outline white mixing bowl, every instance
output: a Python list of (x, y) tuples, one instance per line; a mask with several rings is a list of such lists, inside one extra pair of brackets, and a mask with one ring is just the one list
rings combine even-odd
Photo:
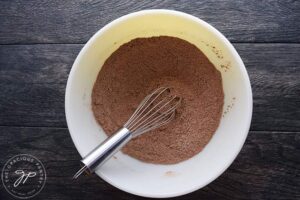
[(202, 50), (209, 59), (222, 74), (223, 86), (225, 95), (224, 114), (219, 127), (211, 140), (202, 152), (188, 160), (174, 165), (159, 165), (143, 163), (120, 152), (116, 154), (116, 159), (112, 159), (96, 171), (101, 178), (116, 187), (124, 191), (141, 196), (160, 198), (177, 196), (189, 193), (204, 187), (223, 173), (238, 155), (246, 139), (250, 125), (252, 113), (252, 95), (250, 83), (245, 67), (240, 57), (234, 48), (226, 38), (214, 28), (205, 22), (195, 17), (181, 12), (166, 10), (146, 10), (124, 16), (110, 23), (97, 32), (87, 43), (80, 52), (75, 61), (71, 70), (67, 84), (65, 100), (65, 108), (68, 127), (74, 143), (81, 156), (85, 155), (107, 137), (95, 120), (91, 108), (91, 94), (93, 85), (104, 62), (119, 46), (137, 37), (147, 37), (165, 35), (181, 38), (192, 43)]

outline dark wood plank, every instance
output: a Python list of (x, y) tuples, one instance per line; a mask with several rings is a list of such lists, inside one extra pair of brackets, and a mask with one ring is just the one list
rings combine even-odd
[(0, 44), (39, 43), (85, 43), (91, 36), (94, 33), (109, 22), (119, 17), (132, 12), (145, 9), (165, 8), (177, 10), (189, 13), (202, 19), (210, 23), (226, 35), (231, 41), (238, 42), (300, 42), (300, 11), (300, 1), (289, 0), (289, 1), (274, 0), (254, 1), (242, 0), (238, 1), (224, 0), (212, 1), (206, 0), (200, 1), (192, 0), (194, 1), (150, 0), (143, 1), (135, 0), (118, 1), (116, 0), (96, 0), (92, 1), (76, 0), (54, 0), (50, 1), (44, 0), (39, 1), (29, 0), (24, 1), (20, 0), (2, 0), (0, 3)]
[[(66, 83), (69, 71), (75, 58), (82, 46), (81, 45), (0, 45), (0, 121), (0, 125), (11, 126), (41, 126), (66, 127), (64, 108), (64, 96)], [(251, 130), (276, 130), (295, 131), (300, 130), (300, 59), (299, 55), (300, 51), (300, 44), (234, 44), (241, 55), (249, 72), (253, 89), (254, 101), (254, 108), (252, 124)]]
[[(241, 152), (235, 161), (225, 173), (212, 183), (202, 189), (177, 199), (184, 199), (188, 200), (197, 199), (220, 199), (224, 200), (239, 199), (273, 199), (271, 200), (288, 199), (295, 200), (300, 198), (300, 182), (299, 178), (300, 170), (300, 160), (299, 156), (300, 152), (299, 144), (300, 140), (300, 132), (259, 132), (251, 131), (245, 145)], [(76, 181), (71, 180), (72, 175), (78, 168), (78, 161), (80, 157), (75, 148), (72, 142), (67, 129), (61, 128), (26, 128), (0, 127), (0, 166), (1, 168), (8, 159), (16, 154), (25, 153), (31, 154), (39, 158), (44, 164), (47, 171), (47, 182), (45, 188), (35, 199), (62, 199), (139, 199), (143, 199), (121, 191), (111, 186), (96, 176), (86, 177), (81, 177)], [(12, 199), (1, 187), (0, 199)]]
[(14, 125), (37, 126), (47, 126), (66, 127), (64, 108), (64, 97), (66, 84), (69, 71), (82, 45), (24, 45), (20, 46), (0, 46), (0, 80), (1, 84), (0, 103), (0, 113), (1, 125)]
[(251, 130), (300, 130), (300, 56), (300, 44), (274, 44), (270, 45), (262, 44), (237, 44), (235, 45), (245, 64), (249, 74), (252, 87), (254, 104), (253, 111)]

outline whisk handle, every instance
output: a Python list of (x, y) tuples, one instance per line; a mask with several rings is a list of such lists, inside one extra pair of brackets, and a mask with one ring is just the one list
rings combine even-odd
[(132, 134), (128, 129), (124, 127), (117, 131), (115, 134), (108, 138), (95, 148), (86, 156), (80, 161), (85, 165), (85, 166), (88, 170), (91, 173), (95, 171), (96, 167), (100, 166), (106, 162), (108, 160), (116, 153), (132, 138)]

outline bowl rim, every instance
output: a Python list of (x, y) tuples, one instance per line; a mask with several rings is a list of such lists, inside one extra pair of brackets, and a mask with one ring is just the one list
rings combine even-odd
[(82, 58), (85, 53), (91, 46), (99, 36), (112, 27), (128, 19), (138, 17), (144, 15), (159, 14), (163, 14), (179, 16), (195, 22), (196, 22), (210, 31), (223, 41), (226, 47), (232, 53), (234, 58), (238, 64), (239, 69), (241, 73), (241, 77), (245, 80), (246, 85), (246, 89), (249, 105), (248, 103), (248, 108), (249, 112), (247, 116), (247, 127), (244, 131), (244, 137), (237, 151), (233, 154), (231, 158), (219, 173), (216, 173), (213, 178), (208, 179), (202, 184), (183, 191), (175, 191), (171, 194), (172, 193), (158, 195), (154, 194), (138, 192), (112, 182), (105, 175), (100, 172), (96, 172), (97, 175), (108, 183), (121, 190), (132, 194), (144, 197), (157, 198), (166, 198), (175, 197), (187, 194), (198, 190), (207, 185), (213, 181), (221, 175), (234, 161), (241, 150), (245, 142), (248, 135), (251, 123), (253, 108), (253, 101), (251, 85), (249, 77), (244, 64), (241, 58), (234, 47), (224, 35), (215, 28), (208, 23), (192, 15), (179, 11), (164, 9), (148, 9), (130, 13), (120, 17), (110, 22), (103, 27), (94, 34), (83, 47), (80, 51), (75, 60), (70, 71), (69, 76), (67, 82), (65, 96), (65, 112), (67, 125), (73, 142), (81, 157), (83, 153), (78, 150), (80, 145), (76, 140), (74, 134), (72, 134), (70, 118), (71, 118), (68, 104), (70, 101), (70, 88), (72, 84), (74, 77), (75, 72), (79, 62)]

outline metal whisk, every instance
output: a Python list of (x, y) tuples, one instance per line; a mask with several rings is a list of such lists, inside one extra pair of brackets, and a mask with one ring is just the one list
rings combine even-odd
[(127, 143), (133, 138), (138, 136), (144, 133), (154, 129), (162, 126), (168, 123), (174, 118), (176, 109), (180, 104), (181, 98), (170, 93), (170, 89), (166, 87), (162, 87), (157, 89), (146, 97), (139, 105), (136, 110), (122, 128), (120, 129), (114, 134), (99, 145), (86, 156), (81, 160), (83, 167), (75, 174), (73, 178), (75, 179), (85, 171), (93, 173), (97, 167), (105, 163), (109, 159), (117, 152)]

